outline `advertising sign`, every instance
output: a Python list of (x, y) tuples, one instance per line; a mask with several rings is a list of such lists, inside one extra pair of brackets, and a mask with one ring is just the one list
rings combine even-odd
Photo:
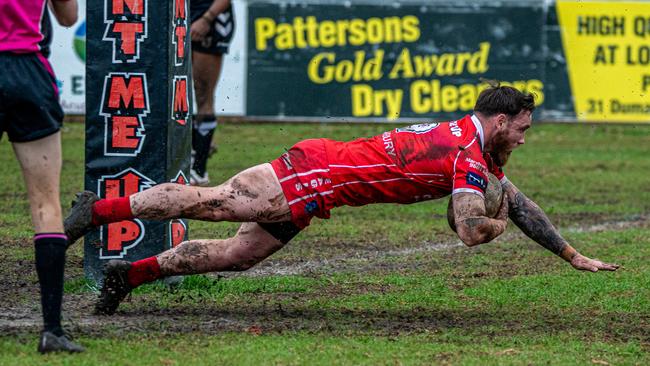
[(82, 0), (78, 2), (78, 20), (71, 28), (65, 28), (57, 24), (53, 15), (49, 14), (54, 24), (53, 25), (53, 36), (49, 60), (55, 72), (59, 89), (59, 99), (65, 114), (81, 115), (85, 114), (85, 93), (86, 31), (86, 19), (85, 14), (86, 6), (86, 2)]
[(562, 30), (562, 39), (568, 63), (568, 71), (577, 119), (593, 121), (643, 121), (650, 122), (650, 2), (558, 1), (557, 6), (559, 23)]
[(478, 94), (488, 85), (481, 79), (497, 79), (538, 96), (538, 103), (543, 106), (545, 93), (543, 79), (544, 56), (541, 30), (544, 24), (545, 9), (542, 2), (535, 4), (499, 3), (474, 6), (470, 12), (467, 5), (437, 3), (433, 4), (369, 5), (343, 4), (339, 5), (250, 3), (249, 7), (248, 38), (248, 71), (247, 114), (259, 116), (305, 116), (325, 119), (329, 117), (386, 119), (427, 117), (452, 118), (471, 110)]

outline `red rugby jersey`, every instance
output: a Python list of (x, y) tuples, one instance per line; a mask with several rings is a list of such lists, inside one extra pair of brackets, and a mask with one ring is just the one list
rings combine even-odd
[(488, 181), (487, 173), (491, 172), (504, 183), (506, 179), (502, 170), (493, 163), (489, 155), (483, 153), (483, 129), (477, 117), (468, 115), (460, 120), (440, 123), (419, 124), (393, 130), (374, 137), (346, 142), (325, 140), (335, 206), (345, 205), (358, 206), (373, 203), (409, 203), (440, 198), (450, 194), (465, 192), (473, 193), (483, 196)]

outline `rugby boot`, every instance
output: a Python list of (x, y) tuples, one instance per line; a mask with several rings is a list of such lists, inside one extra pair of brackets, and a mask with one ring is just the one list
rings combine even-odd
[(209, 177), (206, 171), (202, 176), (196, 171), (194, 169), (196, 152), (193, 148), (191, 152), (190, 174), (189, 179), (190, 177), (190, 186), (205, 186), (209, 185)]
[(56, 336), (56, 335), (48, 331), (42, 331), (38, 346), (38, 352), (44, 354), (54, 352), (62, 352), (77, 353), (85, 351), (83, 347), (71, 341), (67, 335)]
[(128, 272), (131, 267), (131, 263), (123, 260), (109, 260), (104, 266), (104, 280), (103, 285), (100, 290), (100, 294), (99, 299), (95, 306), (95, 315), (113, 315), (118, 307), (121, 301), (131, 292), (132, 288), (128, 281)]
[(72, 203), (72, 207), (68, 215), (64, 221), (64, 227), (65, 233), (68, 238), (68, 246), (72, 245), (77, 240), (89, 232), (95, 227), (92, 223), (92, 212), (93, 204), (100, 199), (94, 192), (89, 191), (85, 191), (76, 194), (76, 198)]
[(207, 172), (205, 172), (202, 176), (193, 169), (190, 169), (190, 185), (195, 186), (208, 186), (210, 182), (209, 176)]

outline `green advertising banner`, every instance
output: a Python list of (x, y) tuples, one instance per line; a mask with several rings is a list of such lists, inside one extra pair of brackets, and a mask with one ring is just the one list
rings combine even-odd
[(248, 48), (247, 115), (285, 118), (294, 116), (317, 118), (387, 120), (402, 118), (454, 118), (471, 110), (478, 94), (487, 86), (483, 79), (496, 79), (537, 95), (539, 106), (545, 106), (544, 68), (546, 63), (543, 31), (547, 21), (544, 2), (532, 3), (499, 2), (498, 6), (488, 3), (468, 7), (467, 3), (446, 3), (387, 5), (339, 5), (260, 3), (249, 3)]

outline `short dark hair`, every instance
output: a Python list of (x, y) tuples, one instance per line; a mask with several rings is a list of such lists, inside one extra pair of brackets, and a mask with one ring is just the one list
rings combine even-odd
[(508, 86), (501, 86), (497, 82), (481, 92), (474, 107), (474, 111), (482, 114), (486, 116), (491, 116), (502, 113), (511, 116), (515, 116), (524, 110), (532, 112), (535, 108), (535, 99), (534, 94), (524, 93), (515, 88)]

